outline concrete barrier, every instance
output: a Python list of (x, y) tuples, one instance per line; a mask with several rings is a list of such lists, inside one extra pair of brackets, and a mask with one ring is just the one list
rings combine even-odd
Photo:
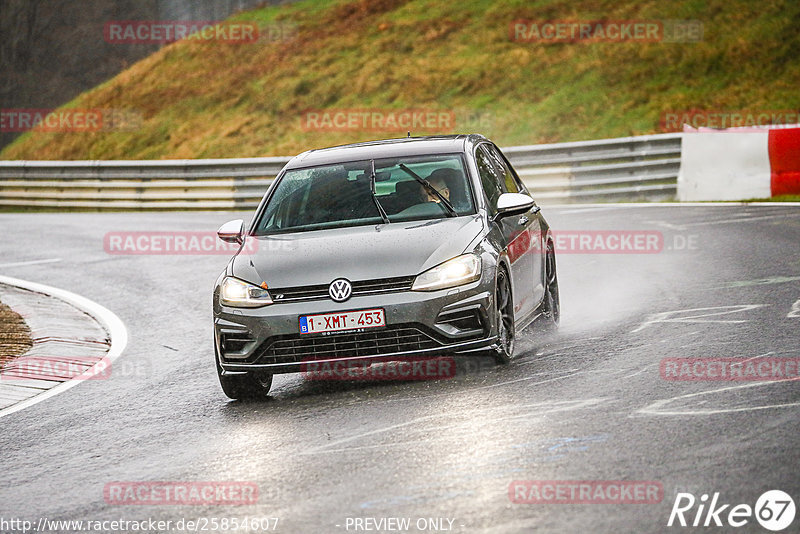
[(766, 198), (787, 194), (800, 194), (800, 128), (777, 128), (773, 129), (745, 128), (723, 130), (702, 129), (685, 133), (682, 145), (681, 166), (678, 176), (678, 197), (680, 201), (733, 201)]

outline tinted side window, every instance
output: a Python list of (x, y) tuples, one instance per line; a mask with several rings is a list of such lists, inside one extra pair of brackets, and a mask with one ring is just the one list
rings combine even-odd
[(514, 174), (503, 157), (495, 146), (487, 145), (483, 145), (487, 147), (489, 153), (492, 157), (493, 162), (498, 168), (502, 178), (503, 192), (518, 193), (520, 192)]
[(476, 151), (475, 155), (482, 186), (488, 200), (489, 206), (492, 211), (496, 208), (498, 198), (503, 191), (502, 183), (504, 179), (492, 158), (485, 148), (485, 145), (480, 145)]

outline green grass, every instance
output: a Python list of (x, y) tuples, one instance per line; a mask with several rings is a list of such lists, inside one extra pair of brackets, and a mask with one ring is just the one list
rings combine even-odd
[(781, 195), (773, 197), (760, 199), (751, 199), (742, 202), (800, 202), (800, 195)]
[[(234, 19), (259, 22), (264, 28), (277, 22), (296, 25), (296, 36), (288, 42), (249, 44), (182, 42), (168, 46), (71, 102), (68, 107), (128, 109), (143, 114), (142, 128), (132, 132), (67, 133), (28, 132), (0, 153), (3, 159), (152, 159), (291, 155), (307, 149), (369, 139), (404, 136), (406, 131), (306, 131), (300, 126), (303, 110), (353, 108), (450, 110), (483, 118), (478, 125), (465, 125), (505, 145), (567, 141), (657, 133), (663, 112), (696, 109), (723, 111), (800, 109), (800, 83), (800, 3), (792, 1), (708, 0), (676, 0), (672, 2), (625, 0), (539, 0), (443, 2), (439, 0), (309, 0), (283, 6), (263, 8), (235, 15)], [(534, 20), (697, 19), (704, 23), (704, 40), (694, 43), (518, 43), (508, 40), (509, 22), (520, 19)], [(414, 135), (450, 132), (415, 130)]]

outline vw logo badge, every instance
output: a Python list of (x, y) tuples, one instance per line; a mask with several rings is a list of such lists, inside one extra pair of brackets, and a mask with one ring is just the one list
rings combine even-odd
[(352, 293), (352, 287), (350, 282), (343, 278), (335, 280), (330, 284), (328, 292), (330, 297), (337, 302), (342, 302), (348, 300)]

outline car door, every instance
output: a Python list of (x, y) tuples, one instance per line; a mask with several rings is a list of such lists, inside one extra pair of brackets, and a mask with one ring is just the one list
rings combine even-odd
[[(545, 281), (543, 265), (545, 256), (543, 231), (541, 225), (540, 209), (534, 205), (527, 213), (517, 218), (521, 231), (526, 233), (524, 240), (520, 245), (524, 249), (522, 261), (526, 262), (526, 270), (530, 273), (531, 295), (530, 302), (526, 302), (523, 308), (527, 311), (532, 311), (541, 301), (544, 295)], [(494, 162), (501, 170), (505, 187), (504, 192), (518, 192), (530, 195), (526, 188), (501, 151), (494, 144), (488, 144), (487, 148), (492, 156)]]
[[(501, 218), (498, 224), (503, 237), (503, 241), (510, 261), (512, 292), (514, 306), (515, 318), (524, 316), (531, 311), (533, 305), (530, 290), (532, 276), (530, 261), (526, 256), (530, 245), (530, 235), (527, 231), (531, 221), (519, 216)], [(505, 176), (501, 168), (496, 162), (490, 150), (491, 145), (484, 143), (476, 147), (475, 158), (482, 186), (489, 205), (490, 215), (495, 215), (498, 197), (505, 192), (509, 192), (505, 183)]]

